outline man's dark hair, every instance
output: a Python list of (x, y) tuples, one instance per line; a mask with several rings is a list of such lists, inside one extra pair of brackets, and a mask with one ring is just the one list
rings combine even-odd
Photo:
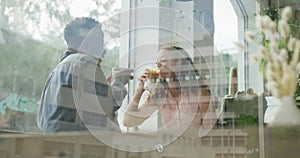
[(101, 27), (101, 24), (97, 21), (91, 18), (87, 17), (83, 17), (81, 18), (77, 18), (72, 21), (68, 24), (66, 26), (64, 30), (64, 38), (67, 43), (68, 47), (71, 48), (78, 50), (79, 47), (81, 43), (85, 38), (88, 33), (94, 28), (97, 26), (97, 27)]

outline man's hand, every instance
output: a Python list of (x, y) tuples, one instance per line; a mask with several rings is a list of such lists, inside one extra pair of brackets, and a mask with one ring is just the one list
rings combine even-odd
[(112, 82), (116, 80), (117, 80), (123, 83), (123, 85), (126, 85), (131, 78), (131, 76), (132, 78), (131, 73), (133, 73), (133, 69), (123, 68), (113, 68), (112, 71)]

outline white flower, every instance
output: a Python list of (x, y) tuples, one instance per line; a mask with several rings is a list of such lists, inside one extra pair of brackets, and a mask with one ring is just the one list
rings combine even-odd
[(296, 70), (299, 71), (300, 71), (300, 64), (299, 62), (296, 66)]
[(281, 49), (280, 52), (281, 57), (285, 59), (284, 60), (288, 59), (288, 51), (285, 49)]
[(266, 15), (265, 15), (261, 17), (261, 28), (264, 30), (270, 30), (270, 29), (269, 25), (272, 21), (270, 17)]
[[(250, 54), (250, 60), (255, 63), (258, 63), (262, 58), (263, 57), (256, 53), (254, 54)], [(299, 67), (300, 69), (300, 64)]]
[(290, 28), (287, 23), (287, 21), (281, 19), (280, 21), (279, 19), (278, 26), (278, 30), (281, 36), (282, 37), (286, 39), (290, 36)]
[(265, 58), (269, 58), (270, 55), (269, 54), (265, 47), (261, 46), (259, 46), (259, 54)]
[(272, 95), (276, 96), (280, 96), (280, 91), (278, 90), (278, 86), (276, 82), (269, 81), (271, 82), (267, 82), (266, 85), (267, 88), (272, 91)]
[(255, 18), (256, 24), (256, 28), (259, 30), (263, 29), (262, 28), (262, 22), (260, 14), (259, 16), (258, 14)]
[(276, 41), (272, 40), (269, 41), (271, 41), (269, 45), (271, 51), (272, 50), (274, 52), (278, 52), (279, 51), (278, 47), (278, 43)]
[(245, 36), (246, 40), (250, 42), (254, 41), (255, 37), (255, 34), (253, 32), (249, 31), (247, 31), (246, 33), (245, 31)]
[(240, 52), (242, 52), (243, 51), (245, 46), (244, 45), (244, 44), (240, 42), (236, 42), (234, 43), (236, 47), (236, 49)]
[[(288, 96), (292, 96), (296, 90), (297, 78), (298, 73), (300, 70), (300, 40), (295, 38), (291, 37), (291, 30), (289, 26), (287, 21), (292, 18), (293, 13), (290, 6), (283, 9), (282, 14), (277, 26), (275, 21), (272, 21), (270, 17), (265, 15), (263, 16), (259, 15), (255, 17), (256, 21), (256, 26), (258, 30), (262, 32), (263, 36), (263, 44), (259, 45), (258, 52), (251, 57), (256, 61), (261, 61), (263, 58), (266, 62), (265, 69), (265, 76), (267, 80), (267, 84), (266, 85), (273, 95), (277, 97)], [(252, 41), (255, 39), (255, 35), (250, 32), (246, 32), (245, 36), (248, 41)]]
[(270, 21), (268, 24), (268, 27), (271, 33), (275, 33), (276, 31), (276, 23), (274, 21)]
[(293, 38), (290, 38), (288, 42), (287, 47), (289, 51), (294, 51), (296, 46), (297, 39)]
[(294, 52), (293, 53), (291, 64), (291, 65), (295, 66), (293, 65), (297, 65), (298, 62), (299, 64), (300, 50), (300, 41), (298, 40), (297, 40)]
[(292, 10), (293, 9), (289, 6), (288, 6), (284, 8), (281, 15), (281, 18), (287, 21), (291, 19), (293, 15)]

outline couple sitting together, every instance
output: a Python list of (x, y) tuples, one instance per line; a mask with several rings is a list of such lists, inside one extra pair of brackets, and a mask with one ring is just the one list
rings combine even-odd
[[(132, 71), (120, 72), (114, 73), (107, 79), (101, 69), (101, 62), (104, 58), (105, 52), (103, 45), (103, 34), (100, 23), (90, 18), (77, 18), (65, 27), (64, 35), (68, 48), (62, 57), (60, 62), (50, 74), (47, 80), (42, 94), (38, 118), (38, 126), (46, 133), (51, 133), (61, 131), (75, 131), (86, 130), (86, 127), (90, 124), (94, 126), (106, 126), (105, 122), (99, 121), (106, 117), (108, 121), (113, 120), (114, 112), (118, 110), (127, 94), (127, 90), (124, 86), (128, 83)], [(208, 87), (201, 82), (201, 78), (191, 59), (186, 51), (180, 47), (174, 46), (164, 46), (159, 51), (156, 64), (157, 68), (156, 75), (157, 81), (150, 88), (149, 92), (145, 95), (145, 91), (148, 91), (145, 85), (153, 75), (151, 69), (145, 69), (141, 75), (137, 78), (139, 81), (136, 89), (131, 99), (125, 109), (125, 113), (122, 120), (123, 125), (127, 127), (133, 127), (141, 124), (157, 111), (161, 114), (163, 128), (172, 130), (192, 128), (200, 129), (199, 136), (204, 136), (213, 128), (216, 122), (216, 116), (214, 102), (214, 97)], [(96, 112), (99, 108), (99, 104), (102, 108), (101, 112)]]

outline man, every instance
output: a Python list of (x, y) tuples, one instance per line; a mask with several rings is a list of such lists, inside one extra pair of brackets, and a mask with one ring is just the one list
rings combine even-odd
[(45, 133), (49, 133), (61, 131), (79, 131), (86, 130), (87, 127), (98, 128), (108, 128), (110, 120), (113, 120), (114, 112), (120, 105), (127, 92), (124, 86), (128, 81), (133, 70), (127, 70), (120, 72), (113, 72), (111, 84), (107, 81), (101, 69), (100, 64), (105, 52), (103, 44), (103, 32), (100, 23), (91, 18), (76, 18), (67, 25), (64, 30), (64, 37), (67, 44), (68, 48), (63, 54), (60, 59), (60, 63), (56, 67), (51, 73), (48, 78), (41, 96), (41, 101), (38, 116), (38, 125)]

